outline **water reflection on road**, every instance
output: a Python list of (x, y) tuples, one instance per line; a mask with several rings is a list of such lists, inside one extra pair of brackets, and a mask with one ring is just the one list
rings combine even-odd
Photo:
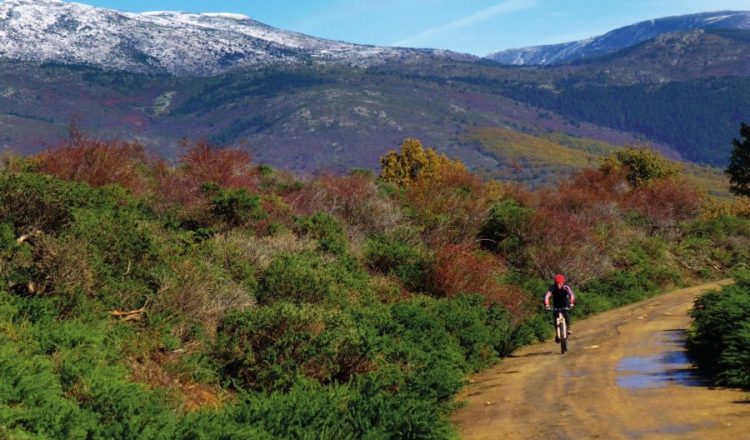
[(619, 362), (617, 368), (617, 385), (624, 388), (631, 388), (636, 389), (665, 387), (670, 385), (699, 386), (705, 385), (705, 381), (697, 374), (690, 361), (685, 350), (685, 335), (683, 330), (670, 330), (659, 333), (658, 348), (664, 349), (661, 353), (653, 355), (640, 357), (636, 356), (622, 358)]

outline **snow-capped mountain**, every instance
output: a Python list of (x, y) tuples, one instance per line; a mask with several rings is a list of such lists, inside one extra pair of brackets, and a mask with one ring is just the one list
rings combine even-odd
[(202, 75), (219, 73), (236, 67), (277, 63), (294, 63), (311, 61), (341, 63), (352, 65), (372, 65), (391, 60), (417, 58), (427, 55), (467, 58), (471, 56), (446, 51), (406, 49), (360, 45), (321, 39), (273, 28), (243, 15), (215, 13), (198, 14), (175, 12), (130, 13), (55, 0), (5, 0), (0, 5), (0, 57), (28, 61), (92, 65), (109, 69), (182, 75)]
[(489, 55), (486, 57), (502, 64), (519, 65), (549, 65), (562, 64), (582, 59), (606, 55), (635, 45), (654, 38), (662, 34), (699, 29), (750, 29), (750, 12), (723, 11), (719, 12), (695, 14), (664, 18), (646, 21), (614, 30), (601, 36), (578, 41), (552, 45), (536, 46), (518, 49), (505, 50)]

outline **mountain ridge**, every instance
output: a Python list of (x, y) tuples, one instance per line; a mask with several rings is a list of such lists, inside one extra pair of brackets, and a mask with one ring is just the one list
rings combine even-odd
[(228, 71), (234, 68), (275, 64), (333, 63), (364, 67), (390, 61), (418, 60), (426, 55), (458, 59), (470, 59), (475, 57), (443, 50), (398, 48), (361, 45), (324, 39), (277, 29), (240, 14), (216, 13), (192, 13), (165, 11), (133, 13), (56, 0), (6, 0), (0, 4), (0, 57), (28, 61), (91, 65), (111, 70), (120, 70), (144, 73), (165, 73), (184, 76), (210, 75)]
[(534, 46), (522, 48), (505, 50), (489, 54), (487, 58), (502, 64), (517, 65), (557, 65), (590, 58), (611, 54), (657, 37), (663, 34), (700, 29), (704, 30), (713, 29), (750, 29), (750, 11), (719, 11), (666, 17), (644, 21), (612, 30), (602, 35), (576, 41), (557, 44)]

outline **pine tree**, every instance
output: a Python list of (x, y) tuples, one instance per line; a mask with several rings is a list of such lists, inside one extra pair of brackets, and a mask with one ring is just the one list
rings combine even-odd
[(740, 130), (741, 140), (735, 139), (733, 141), (734, 149), (730, 158), (729, 165), (725, 172), (730, 177), (730, 191), (737, 195), (750, 196), (750, 126), (742, 122)]

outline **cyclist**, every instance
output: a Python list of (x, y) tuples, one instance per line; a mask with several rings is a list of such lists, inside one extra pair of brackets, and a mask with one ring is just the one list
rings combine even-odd
[[(546, 310), (552, 310), (553, 308), (564, 309), (563, 311), (562, 311), (566, 324), (568, 335), (572, 334), (570, 326), (570, 320), (569, 311), (565, 309), (570, 307), (574, 307), (576, 297), (572, 290), (565, 282), (566, 281), (565, 276), (561, 274), (557, 274), (554, 278), (554, 283), (544, 295), (544, 305)], [(553, 325), (555, 325), (556, 316), (553, 310)], [(552, 306), (550, 306), (550, 296), (552, 299)]]

